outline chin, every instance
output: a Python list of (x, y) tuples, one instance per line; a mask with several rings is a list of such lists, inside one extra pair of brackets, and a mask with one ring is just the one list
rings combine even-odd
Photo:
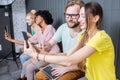
[(69, 26), (69, 28), (75, 28), (73, 26)]
[(85, 29), (85, 27), (83, 26), (81, 26), (81, 29)]

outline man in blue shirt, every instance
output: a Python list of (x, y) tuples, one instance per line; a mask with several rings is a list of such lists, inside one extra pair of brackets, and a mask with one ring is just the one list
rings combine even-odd
[[(45, 50), (49, 51), (51, 47), (55, 44), (59, 42), (63, 42), (62, 43), (63, 52), (65, 53), (69, 51), (70, 51), (77, 41), (77, 39), (84, 31), (83, 29), (82, 31), (79, 25), (78, 19), (80, 16), (79, 17), (79, 12), (81, 7), (84, 3), (80, 0), (72, 0), (68, 2), (65, 8), (65, 15), (66, 21), (67, 23), (61, 25), (57, 30), (55, 34), (52, 39), (48, 42), (47, 42), (45, 46), (44, 45)], [(63, 75), (58, 79), (56, 80), (77, 80), (79, 78), (84, 76), (84, 72), (80, 71), (77, 65), (73, 65), (75, 66), (66, 67), (62, 66), (57, 66), (53, 68), (55, 70), (52, 73), (52, 74), (57, 76), (58, 75)], [(39, 71), (36, 75), (36, 80), (48, 80), (48, 77), (41, 71)], [(67, 55), (65, 54), (59, 54), (62, 55)]]

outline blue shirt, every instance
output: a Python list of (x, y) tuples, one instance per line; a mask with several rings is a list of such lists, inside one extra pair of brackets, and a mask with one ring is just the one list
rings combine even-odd
[(52, 39), (58, 42), (61, 42), (62, 40), (62, 44), (63, 52), (68, 52), (71, 48), (72, 50), (72, 48), (75, 44), (76, 43), (78, 38), (84, 31), (79, 32), (75, 37), (71, 37), (70, 33), (70, 29), (67, 24), (67, 23), (63, 24), (57, 29), (57, 30)]

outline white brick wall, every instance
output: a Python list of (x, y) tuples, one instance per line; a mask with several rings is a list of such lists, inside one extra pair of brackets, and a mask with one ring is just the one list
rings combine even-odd
[[(25, 19), (26, 13), (25, 0), (17, 0), (12, 4), (12, 8), (13, 22), (14, 36), (16, 40), (23, 40), (23, 37), (21, 31), (26, 31), (27, 29), (26, 20)], [(19, 48), (23, 46), (16, 44), (15, 43), (16, 52), (19, 52)]]

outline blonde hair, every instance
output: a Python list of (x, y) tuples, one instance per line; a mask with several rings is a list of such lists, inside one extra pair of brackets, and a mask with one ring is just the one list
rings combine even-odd
[(26, 16), (30, 16), (32, 18), (30, 19), (35, 19), (35, 16), (36, 10), (32, 10), (26, 14), (28, 15)]

